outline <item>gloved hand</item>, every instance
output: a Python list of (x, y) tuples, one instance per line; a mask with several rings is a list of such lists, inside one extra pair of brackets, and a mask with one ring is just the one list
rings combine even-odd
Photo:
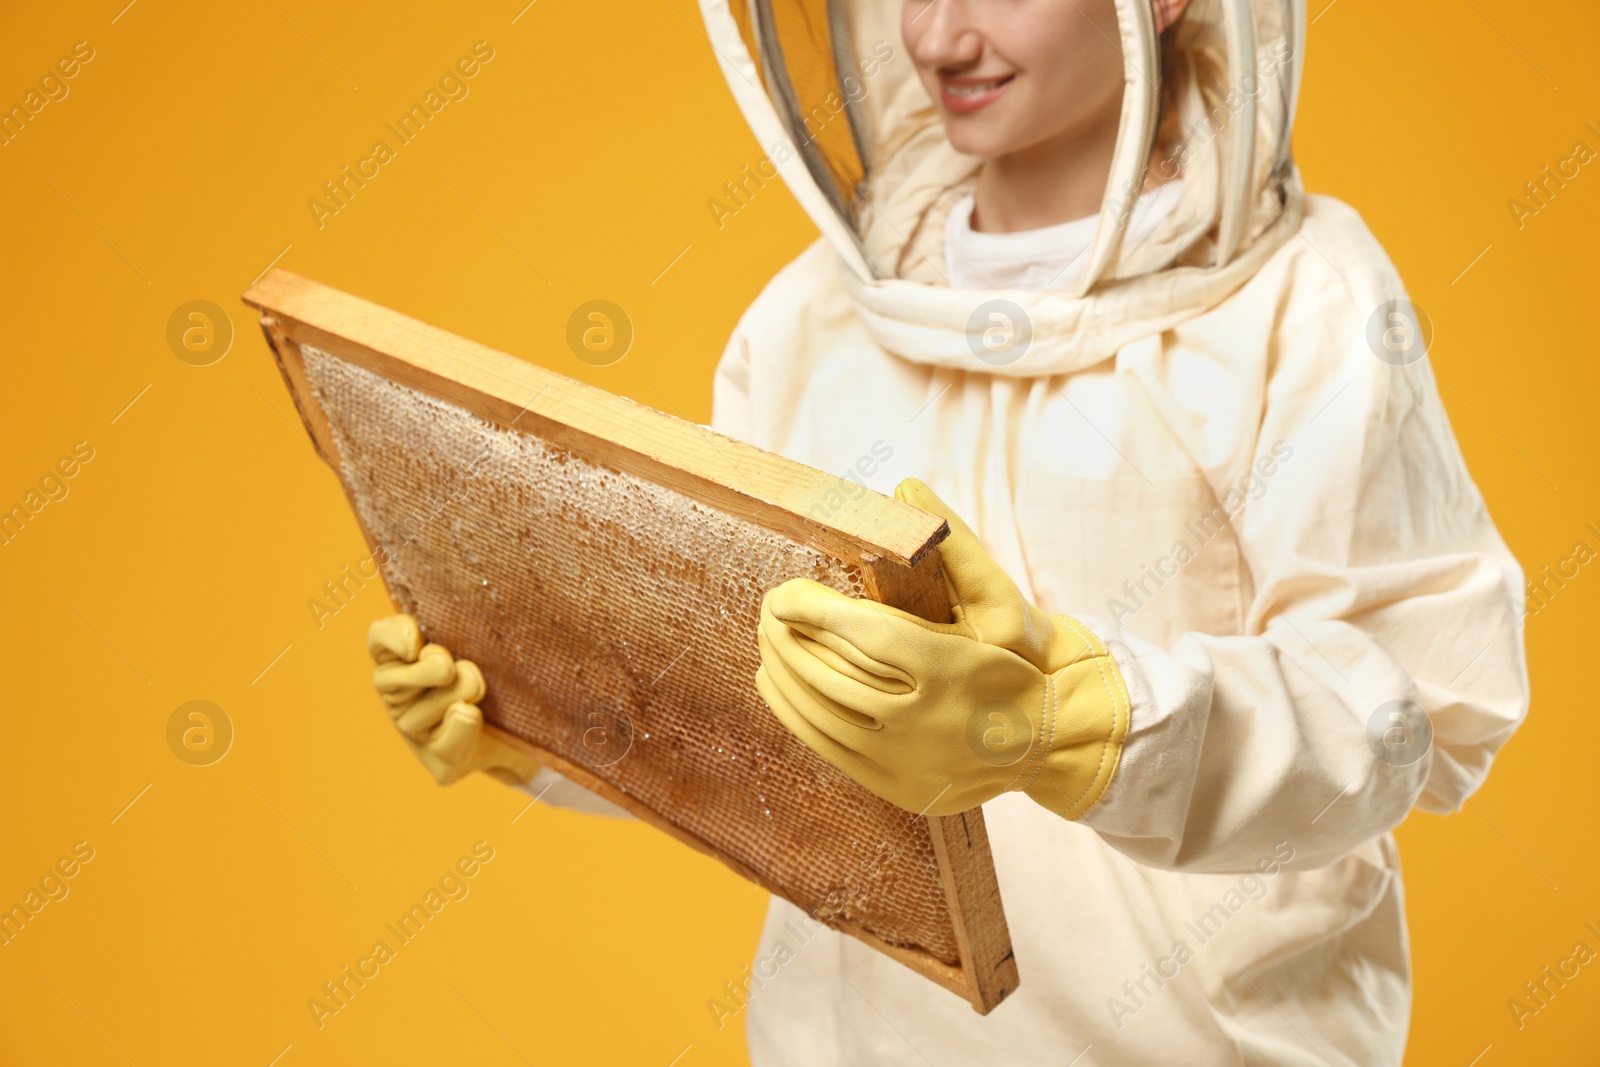
[(1088, 628), (1067, 616), (1049, 616), (1029, 603), (964, 522), (922, 482), (909, 478), (896, 489), (896, 498), (948, 519), (952, 533), (940, 547), (955, 622), (940, 625), (871, 601), (853, 599), (808, 579), (793, 579), (766, 593), (761, 609), (759, 691), (779, 720), (808, 746), (878, 796), (919, 814), (948, 815), (971, 809), (1005, 791), (1020, 790), (1064, 818), (1078, 819), (1110, 786), (1129, 725), (1130, 703), (1121, 673), (1108, 649)]
[(481, 712), (476, 703), (487, 690), (480, 670), (469, 660), (454, 660), (445, 647), (435, 644), (422, 645), (420, 629), (414, 617), (400, 614), (375, 620), (368, 629), (368, 651), (375, 664), (374, 685), (406, 743), (441, 785), (448, 785), (475, 770), (482, 770), (512, 785), (532, 779), (539, 766), (534, 758), (485, 734)]

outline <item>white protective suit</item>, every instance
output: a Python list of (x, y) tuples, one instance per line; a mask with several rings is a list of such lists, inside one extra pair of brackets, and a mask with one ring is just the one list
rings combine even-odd
[[(804, 940), (798, 910), (774, 898), (758, 958), (771, 960), (783, 941), (794, 956), (752, 994), (745, 1019), (755, 1065), (1177, 1064), (1399, 1064), (1408, 1027), (1410, 980), (1401, 880), (1392, 829), (1413, 808), (1450, 813), (1473, 792), (1527, 709), (1526, 669), (1518, 621), (1523, 581), (1467, 473), (1421, 347), (1391, 333), (1406, 292), (1382, 249), (1349, 206), (1302, 191), (1288, 146), (1306, 20), (1301, 0), (1195, 0), (1179, 27), (1192, 43), (1171, 74), (1182, 138), (1173, 154), (1154, 159), (1160, 68), (1149, 0), (1117, 0), (1127, 91), (1100, 227), (1083, 271), (1055, 292), (951, 290), (943, 278), (945, 217), (973, 185), (977, 161), (953, 152), (901, 42), (897, 0), (701, 0), (711, 42), (748, 123), (823, 237), (776, 276), (740, 322), (717, 372), (713, 424), (723, 432), (888, 494), (902, 477), (919, 476), (956, 509), (1039, 607), (1085, 620), (1113, 650), (1133, 696), (1131, 733), (1107, 796), (1076, 825), (1011, 792), (984, 807), (1021, 978), (1020, 989), (987, 1017), (864, 944), (825, 929)], [(1121, 239), (1147, 164), (1182, 171), (1182, 201), (1143, 241)], [(994, 298), (1012, 302), (1032, 339), (999, 359), (979, 344)], [(840, 92), (818, 104), (818, 71), (837, 77)]]

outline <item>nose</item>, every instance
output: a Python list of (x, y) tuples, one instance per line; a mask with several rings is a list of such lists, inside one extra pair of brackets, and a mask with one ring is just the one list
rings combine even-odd
[(905, 36), (913, 58), (918, 65), (934, 69), (960, 71), (976, 65), (983, 55), (984, 39), (976, 21), (973, 0), (931, 0), (909, 19)]

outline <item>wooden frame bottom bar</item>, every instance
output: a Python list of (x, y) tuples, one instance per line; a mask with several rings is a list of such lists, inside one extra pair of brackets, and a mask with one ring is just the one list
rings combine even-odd
[[(1019, 977), (1007, 930), (1002, 926), (998, 937), (991, 934), (992, 926), (979, 931), (977, 940), (962, 919), (965, 910), (957, 904), (974, 905), (986, 897), (998, 902), (998, 885), (993, 876), (993, 865), (970, 862), (975, 853), (987, 855), (988, 841), (981, 808), (952, 816), (926, 816), (944, 877), (946, 893), (963, 958), (963, 967), (955, 968), (922, 950), (892, 944), (847, 921), (832, 919), (825, 924), (849, 934), (970, 1002), (980, 1014), (986, 1014), (1017, 988)], [(484, 728), (491, 737), (528, 754), (546, 766), (684, 844), (724, 864), (744, 878), (781, 897), (782, 889), (706, 840), (670, 822), (653, 809), (582, 767), (521, 737), (488, 724)]]

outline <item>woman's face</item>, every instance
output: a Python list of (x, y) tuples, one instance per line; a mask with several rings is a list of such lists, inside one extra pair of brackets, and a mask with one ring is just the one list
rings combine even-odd
[(1114, 0), (905, 0), (902, 15), (903, 40), (925, 87), (939, 108), (949, 140), (958, 151), (988, 160), (1062, 139), (1071, 139), (1116, 123), (1120, 115), (1125, 73)]

